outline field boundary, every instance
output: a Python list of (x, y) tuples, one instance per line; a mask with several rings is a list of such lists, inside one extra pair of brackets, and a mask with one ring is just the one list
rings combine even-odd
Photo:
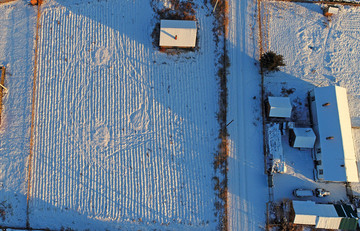
[(322, 4), (337, 5), (335, 4), (344, 5), (356, 6), (359, 7), (360, 5), (360, 3), (353, 2), (339, 1), (320, 1), (302, 0), (268, 0), (266, 1), (283, 2), (290, 2), (307, 3), (318, 4)]
[(34, 64), (33, 85), (32, 94), (31, 113), (31, 117), (30, 138), (30, 147), (28, 161), (28, 166), (27, 187), (27, 194), (26, 215), (26, 228), (30, 230), (29, 211), (30, 202), (31, 194), (31, 179), (32, 171), (33, 151), (35, 131), (34, 122), (35, 122), (36, 96), (37, 68), (38, 50), (39, 30), (40, 26), (41, 8), (41, 4), (38, 4), (37, 7), (36, 31), (35, 40), (35, 47)]
[(17, 0), (0, 0), (0, 4), (11, 2), (15, 1)]
[(3, 65), (1, 68), (0, 66), (1, 72), (1, 77), (0, 84), (1, 82), (0, 93), (0, 126), (2, 121), (1, 119), (2, 115), (3, 102), (2, 104), (2, 102), (5, 88), (4, 90), (5, 77), (6, 73), (6, 69)]

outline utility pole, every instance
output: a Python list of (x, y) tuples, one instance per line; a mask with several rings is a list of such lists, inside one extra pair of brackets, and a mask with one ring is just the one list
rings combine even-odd
[(219, 0), (217, 0), (213, 10), (213, 14), (215, 11)]
[(8, 89), (0, 83), (0, 86), (7, 91), (5, 92), (8, 92)]

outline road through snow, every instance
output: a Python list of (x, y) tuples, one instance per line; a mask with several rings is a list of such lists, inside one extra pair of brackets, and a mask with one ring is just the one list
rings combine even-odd
[(229, 160), (229, 170), (228, 174), (229, 182), (229, 224), (230, 230), (257, 230), (264, 229), (265, 225), (265, 220), (266, 202), (268, 198), (267, 193), (266, 176), (264, 173), (264, 168), (262, 144), (262, 136), (261, 109), (260, 98), (261, 90), (260, 86), (261, 80), (258, 69), (254, 64), (258, 56), (256, 38), (256, 18), (255, 12), (256, 2), (250, 0), (245, 1), (231, 1), (230, 12), (230, 19), (228, 43), (228, 52), (231, 64), (228, 82), (229, 90), (229, 106), (228, 121), (235, 120), (228, 128), (229, 130), (230, 153)]

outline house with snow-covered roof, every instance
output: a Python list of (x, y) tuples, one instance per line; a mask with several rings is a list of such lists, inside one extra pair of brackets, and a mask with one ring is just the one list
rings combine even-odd
[(160, 27), (160, 35), (159, 46), (167, 48), (168, 47), (177, 47), (190, 48), (195, 47), (196, 43), (197, 32), (197, 28), (196, 21), (182, 20), (161, 20)]
[(356, 213), (350, 205), (317, 204), (312, 201), (292, 201), (292, 207), (294, 215), (293, 223), (300, 225), (310, 225), (320, 229), (335, 229), (352, 230), (356, 230), (358, 222), (358, 219)]
[(345, 182), (359, 182), (357, 164), (352, 136), (351, 125), (346, 89), (338, 86), (330, 86), (326, 87), (316, 88), (309, 93), (309, 99), (311, 107), (311, 114), (314, 130), (317, 136), (317, 139), (315, 143), (314, 156), (316, 163), (316, 167), (314, 173), (316, 179), (322, 181)]

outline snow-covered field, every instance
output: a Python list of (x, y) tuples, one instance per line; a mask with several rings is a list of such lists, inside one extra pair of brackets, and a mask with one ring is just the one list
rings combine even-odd
[(166, 55), (153, 48), (151, 34), (154, 24), (154, 13), (148, 2), (138, 1), (64, 1), (47, 1), (42, 10), (39, 52), (34, 155), (31, 195), (30, 222), (31, 226), (56, 229), (62, 226), (80, 229), (96, 229), (113, 228), (136, 229), (141, 227), (175, 229), (201, 228), (214, 229), (217, 223), (214, 213), (213, 167), (212, 162), (217, 146), (218, 125), (215, 117), (217, 108), (217, 88), (212, 27), (213, 18), (205, 16), (206, 10), (197, 9), (197, 18), (200, 25), (199, 36), (199, 51), (173, 56)]
[[(210, 13), (212, 9), (199, 0), (197, 9), (199, 50), (171, 56), (160, 52), (152, 44), (151, 34), (156, 22), (155, 14), (148, 1), (83, 0), (48, 0), (42, 7), (40, 22), (35, 111), (34, 154), (31, 176), (29, 219), (30, 227), (57, 229), (63, 228), (100, 230), (109, 229), (214, 230), (219, 223), (215, 214), (215, 203), (213, 158), (218, 146), (218, 124), (216, 118), (218, 106), (218, 87), (215, 63), (217, 59), (212, 24), (214, 20)], [(289, 95), (294, 105), (296, 119), (306, 122), (308, 115), (305, 104), (307, 91), (316, 86), (338, 85), (347, 88), (356, 152), (360, 159), (360, 101), (360, 81), (357, 75), (360, 68), (357, 62), (359, 57), (360, 9), (341, 5), (340, 12), (329, 21), (322, 15), (321, 5), (311, 4), (267, 1), (262, 3), (264, 48), (283, 55), (287, 66), (279, 72), (267, 75), (265, 81), (266, 95)], [(261, 101), (261, 81), (257, 66), (258, 50), (256, 13), (256, 1), (230, 1), (230, 21), (227, 45), (231, 66), (228, 80), (229, 92), (228, 128), (230, 146), (229, 167), (229, 225), (232, 230), (262, 230), (265, 225), (265, 213), (268, 196), (262, 146)], [(10, 91), (5, 96), (0, 138), (0, 209), (7, 212), (0, 218), (0, 225), (22, 227), (26, 226), (26, 193), (27, 159), (30, 148), (30, 132), (34, 42), (36, 9), (20, 0), (0, 6), (1, 20), (0, 60), (7, 68), (6, 84)], [(300, 151), (290, 148), (283, 136), (284, 150), (289, 173), (275, 176), (275, 200), (292, 197), (291, 192), (294, 188), (319, 186), (329, 189), (333, 195), (320, 202), (347, 200), (343, 184), (319, 185), (313, 181), (311, 156), (309, 151)], [(360, 194), (360, 184), (351, 184), (355, 194)]]
[[(286, 66), (279, 72), (265, 76), (266, 95), (282, 96), (289, 95), (295, 108), (294, 118), (302, 122), (308, 121), (309, 116), (306, 105), (306, 96), (308, 91), (314, 87), (335, 85), (347, 88), (350, 112), (352, 121), (354, 143), (358, 158), (360, 157), (359, 129), (360, 113), (360, 81), (358, 75), (360, 68), (358, 62), (360, 55), (360, 42), (358, 38), (360, 33), (360, 8), (341, 5), (339, 14), (332, 16), (330, 22), (322, 13), (321, 5), (315, 4), (280, 2), (266, 2), (263, 6), (263, 10), (267, 15), (265, 25), (265, 44), (266, 50), (271, 50), (284, 56)], [(307, 187), (312, 188), (321, 186), (313, 181), (313, 165), (310, 152), (304, 151), (298, 151), (285, 145), (284, 150), (289, 168), (289, 172), (284, 175), (277, 175), (274, 180), (275, 186), (275, 199), (292, 198), (291, 191), (295, 188)], [(322, 202), (346, 200), (346, 194), (345, 187), (341, 184), (327, 184), (322, 186), (330, 190), (333, 195)], [(351, 184), (355, 195), (360, 193), (360, 187), (356, 184)], [(286, 139), (283, 143), (287, 143)]]
[[(169, 230), (200, 229), (214, 230), (219, 223), (215, 215), (215, 194), (212, 179), (214, 175), (213, 160), (218, 144), (218, 124), (216, 118), (218, 95), (218, 88), (215, 65), (216, 59), (212, 28), (214, 19), (209, 13), (210, 9), (202, 6), (196, 9), (199, 28), (199, 50), (172, 56), (159, 52), (152, 44), (151, 34), (155, 24), (155, 14), (148, 1), (112, 1), (48, 0), (43, 4), (40, 21), (35, 112), (34, 153), (31, 177), (29, 220), (31, 227), (57, 229), (63, 228), (100, 230), (109, 229), (165, 229)], [(3, 114), (5, 118), (1, 135), (1, 180), (4, 186), (0, 189), (1, 203), (6, 209), (6, 216), (0, 223), (6, 226), (24, 227), (26, 220), (26, 195), (27, 157), (29, 153), (33, 64), (33, 46), (36, 17), (36, 10), (24, 1), (0, 5), (2, 24), (0, 60), (8, 67), (7, 84), (9, 92), (5, 97)]]
[(32, 93), (33, 59), (34, 52), (33, 52), (36, 17), (36, 9), (28, 6), (24, 1), (17, 1), (0, 5), (0, 64), (6, 67), (6, 74), (5, 85), (9, 91), (4, 95), (3, 104), (3, 109), (1, 117), (0, 140), (0, 208), (1, 212), (0, 221), (1, 225), (10, 226), (24, 227), (26, 220), (26, 192), (27, 160), (29, 152), (30, 134), (31, 102)]

